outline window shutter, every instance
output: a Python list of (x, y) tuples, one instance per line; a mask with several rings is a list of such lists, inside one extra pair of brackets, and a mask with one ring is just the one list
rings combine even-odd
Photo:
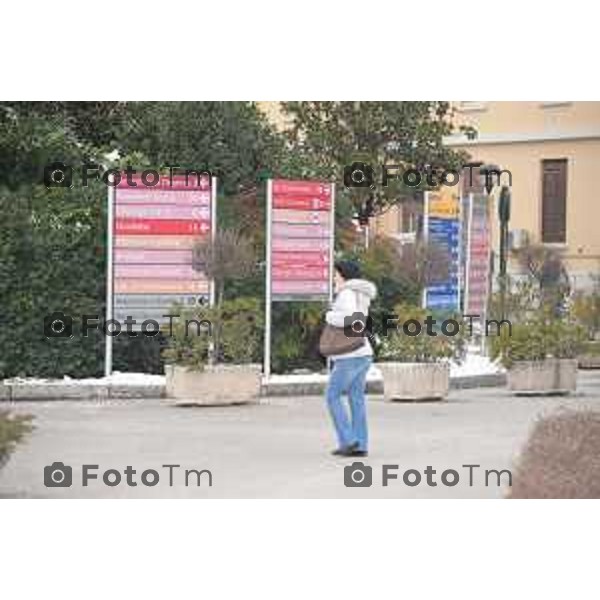
[(566, 158), (558, 160), (542, 160), (542, 243), (566, 243), (566, 202), (567, 162)]

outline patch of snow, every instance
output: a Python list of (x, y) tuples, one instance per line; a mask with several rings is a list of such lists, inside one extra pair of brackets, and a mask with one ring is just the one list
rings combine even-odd
[[(450, 378), (459, 377), (485, 375), (503, 372), (504, 370), (499, 364), (491, 361), (488, 357), (482, 356), (476, 353), (469, 353), (461, 364), (451, 364)], [(308, 374), (271, 375), (268, 383), (277, 384), (317, 384), (324, 383), (328, 380), (328, 375), (324, 373), (312, 373)], [(376, 363), (373, 363), (367, 375), (367, 381), (381, 381), (383, 378), (381, 371)]]
[(4, 383), (14, 385), (24, 384), (47, 385), (70, 385), (77, 386), (79, 385), (92, 386), (96, 385), (101, 386), (111, 385), (128, 386), (159, 386), (165, 384), (165, 377), (161, 375), (141, 373), (130, 373), (114, 372), (111, 376), (98, 378), (87, 378), (77, 379), (66, 376), (62, 379), (49, 379), (29, 377), (25, 378), (18, 377), (4, 380)]
[[(161, 375), (142, 373), (115, 372), (109, 377), (76, 379), (66, 376), (62, 379), (26, 378), (15, 378), (3, 380), (7, 384), (63, 385), (105, 386), (109, 385), (130, 386), (165, 386), (165, 376)], [(493, 362), (487, 357), (470, 352), (462, 364), (451, 364), (451, 378), (492, 374), (503, 372), (505, 370), (497, 363)], [(323, 373), (307, 373), (303, 374), (271, 375), (268, 383), (279, 384), (315, 384), (326, 383), (329, 374)], [(382, 374), (377, 364), (372, 364), (367, 375), (367, 381), (382, 381)]]
[(504, 370), (499, 363), (491, 361), (489, 357), (474, 353), (469, 353), (461, 364), (451, 364), (451, 377), (458, 377), (484, 375), (499, 373), (505, 371)]

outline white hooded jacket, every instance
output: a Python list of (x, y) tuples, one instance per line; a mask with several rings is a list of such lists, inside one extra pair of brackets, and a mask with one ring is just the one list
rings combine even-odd
[[(366, 280), (360, 279), (350, 279), (345, 282), (343, 286), (338, 292), (330, 310), (326, 314), (325, 320), (329, 324), (336, 327), (344, 327), (344, 319), (358, 312), (367, 316), (369, 311), (369, 307), (372, 300), (376, 297), (377, 291), (376, 286), (372, 283)], [(373, 350), (368, 339), (366, 339), (365, 343), (358, 349), (348, 353), (337, 355), (332, 358), (336, 359), (351, 358), (363, 356), (373, 356)]]

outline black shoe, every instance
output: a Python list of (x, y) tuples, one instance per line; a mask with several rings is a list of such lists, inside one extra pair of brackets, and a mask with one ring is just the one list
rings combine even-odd
[(355, 456), (354, 452), (358, 451), (358, 443), (356, 442), (344, 448), (339, 448), (333, 451), (332, 450), (332, 455), (337, 456), (342, 456), (346, 457), (351, 456)]
[(367, 457), (368, 455), (368, 451), (366, 450), (355, 449), (357, 450), (353, 450), (350, 455), (354, 457)]

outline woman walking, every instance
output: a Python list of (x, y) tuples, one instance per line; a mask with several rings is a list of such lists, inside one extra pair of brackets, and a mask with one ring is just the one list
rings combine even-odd
[[(333, 363), (326, 394), (328, 407), (337, 435), (338, 447), (332, 454), (340, 456), (368, 456), (368, 434), (365, 395), (366, 376), (373, 359), (373, 349), (366, 335), (357, 349), (330, 357)], [(371, 301), (375, 298), (377, 291), (374, 284), (361, 278), (360, 266), (355, 261), (340, 261), (335, 264), (335, 287), (336, 295), (334, 303), (326, 315), (327, 324), (337, 328), (343, 328), (347, 323), (346, 319), (358, 313), (366, 319)], [(347, 394), (350, 411), (350, 415), (342, 400), (343, 394)]]

